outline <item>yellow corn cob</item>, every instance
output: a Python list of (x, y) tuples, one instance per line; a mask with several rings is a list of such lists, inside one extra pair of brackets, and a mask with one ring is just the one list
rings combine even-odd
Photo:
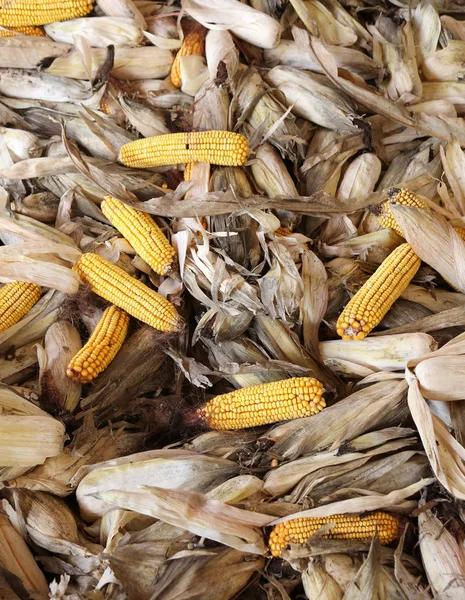
[(31, 36), (44, 37), (46, 35), (43, 30), (37, 27), (31, 26), (24, 26), (20, 27), (17, 27), (9, 29), (0, 29), (0, 37), (12, 37), (16, 36), (20, 34)]
[(3, 285), (0, 289), (0, 332), (4, 331), (15, 324), (27, 314), (40, 298), (41, 294), (41, 287), (36, 284), (16, 281)]
[(322, 384), (316, 379), (309, 377), (300, 377), (252, 386), (217, 396), (204, 405), (198, 413), (210, 428), (218, 430), (232, 430), (245, 428), (310, 416), (319, 412), (327, 405), (322, 395), (324, 391)]
[(362, 340), (375, 327), (379, 324), (394, 303), (405, 290), (420, 267), (421, 262), (409, 244), (405, 243), (396, 248), (381, 264), (375, 272), (365, 283), (346, 306), (339, 317), (337, 324), (337, 333), (345, 340)]
[(113, 225), (127, 240), (142, 259), (159, 275), (166, 275), (177, 270), (176, 253), (161, 230), (149, 214), (134, 209), (121, 202), (110, 195), (106, 195), (100, 209)]
[(128, 314), (114, 306), (110, 306), (104, 312), (96, 327), (88, 341), (82, 349), (73, 357), (68, 366), (67, 373), (69, 377), (78, 379), (82, 383), (87, 383), (91, 381), (109, 365), (120, 349), (127, 335), (130, 319)]
[(171, 82), (175, 87), (180, 88), (182, 84), (180, 70), (180, 59), (182, 56), (195, 55), (203, 55), (204, 51), (204, 36), (202, 32), (195, 29), (186, 35), (172, 65), (171, 72)]
[(141, 321), (159, 330), (168, 332), (179, 331), (184, 328), (184, 320), (177, 312), (173, 304), (155, 291), (149, 288), (138, 280), (132, 277), (122, 269), (113, 264), (96, 254), (86, 252), (72, 269), (78, 272), (83, 282), (87, 283), (95, 293)]
[(92, 10), (93, 4), (93, 0), (3, 0), (0, 5), (0, 25), (8, 27), (13, 27), (30, 26), (34, 25), (38, 26), (85, 16)]
[(269, 546), (273, 556), (279, 557), (288, 544), (303, 544), (323, 526), (330, 523), (334, 523), (332, 529), (321, 537), (325, 539), (354, 540), (368, 540), (378, 535), (381, 544), (385, 545), (390, 543), (400, 535), (401, 523), (399, 518), (388, 513), (380, 512), (375, 512), (364, 516), (345, 514), (340, 514), (327, 517), (312, 517), (295, 519), (276, 525), (270, 535)]
[(459, 235), (462, 240), (465, 241), (465, 228), (454, 227), (455, 232)]
[(287, 227), (280, 227), (273, 233), (278, 237), (286, 237), (291, 235), (292, 233), (291, 229)]
[(192, 177), (192, 172), (194, 164), (193, 162), (188, 162), (185, 166), (183, 177), (184, 177), (184, 181), (190, 181)]
[(139, 168), (147, 168), (159, 166), (165, 166), (195, 161), (227, 166), (241, 166), (247, 161), (248, 141), (243, 135), (232, 132), (217, 130), (210, 131), (174, 133), (155, 136), (134, 141), (123, 145), (120, 150), (118, 159), (124, 166)]
[(430, 210), (420, 198), (413, 192), (407, 189), (395, 188), (390, 188), (388, 191), (388, 196), (389, 200), (381, 205), (375, 212), (382, 227), (392, 229), (401, 236), (405, 237), (401, 229), (395, 220), (390, 207), (391, 204), (399, 204), (407, 206), (412, 206), (424, 209), (428, 211)]

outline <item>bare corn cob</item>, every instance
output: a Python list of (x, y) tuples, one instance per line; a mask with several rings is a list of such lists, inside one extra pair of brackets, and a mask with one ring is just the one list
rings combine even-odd
[(324, 391), (322, 384), (316, 379), (309, 377), (300, 377), (268, 383), (260, 384), (217, 396), (208, 402), (199, 412), (200, 416), (212, 429), (221, 430), (234, 430), (310, 416), (319, 412), (327, 405), (322, 395)]
[(276, 525), (270, 535), (269, 544), (272, 555), (278, 557), (288, 544), (303, 544), (322, 527), (327, 524), (334, 523), (330, 531), (321, 536), (325, 539), (354, 540), (366, 540), (378, 536), (380, 543), (384, 545), (388, 544), (398, 537), (400, 532), (400, 518), (385, 512), (375, 512), (364, 516), (345, 514), (340, 514), (327, 517), (312, 517), (295, 519)]
[(124, 236), (141, 258), (159, 275), (166, 275), (177, 270), (176, 254), (174, 249), (150, 215), (132, 208), (107, 194), (100, 206), (103, 213), (120, 233)]
[(409, 244), (405, 243), (396, 248), (381, 264), (375, 272), (357, 292), (341, 313), (337, 322), (337, 333), (345, 340), (361, 340), (379, 324), (392, 305), (405, 290), (420, 267), (421, 262)]
[(174, 60), (171, 70), (171, 82), (175, 87), (180, 88), (182, 83), (181, 79), (180, 64), (180, 59), (182, 56), (195, 55), (203, 55), (204, 51), (204, 40), (205, 38), (203, 32), (196, 29), (194, 29), (185, 36), (181, 46)]
[(10, 27), (42, 25), (63, 21), (85, 16), (93, 9), (93, 0), (14, 0), (5, 0), (1, 3), (0, 12), (0, 25)]
[(3, 285), (0, 289), (0, 332), (3, 332), (16, 323), (26, 315), (38, 301), (41, 295), (41, 287), (36, 284), (16, 281)]
[(91, 381), (109, 365), (120, 349), (127, 335), (130, 319), (128, 314), (114, 306), (110, 306), (104, 312), (96, 327), (88, 341), (85, 345), (73, 358), (69, 364), (67, 370), (67, 376), (78, 379), (82, 383), (87, 383)]
[(395, 188), (390, 188), (388, 191), (388, 196), (389, 200), (381, 205), (375, 212), (377, 215), (380, 223), (383, 227), (392, 229), (401, 236), (405, 237), (401, 229), (395, 220), (390, 207), (391, 204), (398, 204), (406, 206), (412, 206), (430, 211), (429, 209), (423, 201), (413, 192), (407, 189)]
[(248, 143), (246, 138), (240, 134), (227, 131), (213, 130), (211, 131), (175, 133), (155, 136), (134, 141), (123, 145), (120, 150), (118, 159), (124, 166), (139, 168), (146, 168), (160, 166), (165, 166), (195, 161), (227, 166), (241, 166), (247, 161)]
[(185, 182), (186, 181), (190, 181), (192, 177), (192, 172), (194, 164), (193, 162), (190, 162), (186, 163), (183, 176)]
[(46, 35), (43, 30), (38, 27), (30, 26), (22, 26), (20, 27), (16, 27), (8, 29), (0, 29), (0, 37), (13, 37), (21, 34), (30, 36), (43, 37)]
[(139, 320), (159, 330), (171, 332), (183, 330), (184, 320), (177, 312), (173, 304), (155, 291), (149, 288), (138, 280), (132, 277), (122, 269), (113, 264), (96, 254), (86, 252), (74, 266), (73, 269), (78, 272), (83, 282), (89, 284), (93, 291), (106, 300), (114, 304)]

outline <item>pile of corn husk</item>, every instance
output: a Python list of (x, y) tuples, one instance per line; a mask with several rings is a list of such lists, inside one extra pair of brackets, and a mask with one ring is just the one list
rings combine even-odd
[[(165, 3), (148, 0), (98, 0), (90, 17), (45, 26), (46, 38), (0, 37), (0, 283), (18, 279), (43, 285), (42, 300), (18, 323), (0, 334), (0, 597), (9, 600), (125, 600), (454, 599), (465, 598), (465, 245), (451, 228), (465, 225), (465, 10), (462, 0), (187, 0)], [(167, 296), (190, 323), (182, 336), (167, 336), (136, 322), (115, 361), (90, 385), (82, 386), (66, 377), (66, 366), (96, 325), (105, 304), (81, 286), (72, 266), (87, 250), (98, 253)], [(371, 209), (385, 200), (389, 186), (408, 187), (427, 201), (432, 213), (398, 206), (392, 209), (410, 244), (423, 262), (418, 274), (375, 331), (363, 341), (341, 341), (334, 330), (338, 314), (356, 290), (403, 239), (380, 226)], [(324, 383), (328, 407), (316, 416), (234, 433), (207, 431), (189, 417), (198, 405), (217, 393), (294, 376), (314, 376)], [(171, 132), (224, 129), (241, 132), (250, 140), (250, 159), (243, 169), (195, 164), (191, 182), (183, 182), (183, 165), (142, 170), (125, 168), (115, 161), (120, 146), (138, 138)], [(266, 544), (271, 525), (280, 519), (362, 512), (383, 509), (403, 517), (403, 536), (392, 545), (314, 538), (272, 560)], [(104, 217), (98, 206), (107, 192), (153, 215), (178, 252), (180, 281), (156, 276)], [(181, 58), (182, 88), (172, 86), (169, 71), (189, 20), (206, 27), (205, 56)]]

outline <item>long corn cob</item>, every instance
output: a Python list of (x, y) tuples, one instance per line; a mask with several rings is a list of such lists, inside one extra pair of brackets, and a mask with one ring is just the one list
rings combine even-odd
[(381, 264), (375, 272), (365, 283), (354, 296), (341, 313), (337, 322), (337, 333), (345, 340), (361, 340), (378, 325), (394, 303), (405, 290), (420, 267), (421, 262), (409, 244), (405, 243), (396, 248)]
[(134, 141), (123, 145), (120, 150), (118, 160), (125, 166), (137, 168), (147, 168), (159, 166), (166, 166), (195, 161), (227, 166), (241, 166), (247, 161), (248, 143), (246, 138), (240, 134), (227, 131), (213, 130), (211, 131), (175, 133), (155, 136)]
[(34, 25), (38, 26), (85, 16), (93, 9), (93, 0), (2, 0), (0, 7), (0, 25), (10, 27), (32, 26)]
[(199, 31), (198, 29), (194, 29), (184, 37), (182, 44), (173, 62), (170, 75), (172, 84), (179, 89), (182, 83), (180, 69), (180, 58), (184, 56), (193, 55), (203, 55), (204, 51), (204, 41), (205, 37), (203, 31)]
[(275, 526), (270, 535), (269, 544), (272, 555), (278, 557), (288, 544), (303, 544), (322, 527), (327, 524), (334, 523), (330, 531), (321, 536), (325, 539), (354, 540), (366, 540), (378, 536), (380, 543), (384, 545), (388, 544), (398, 537), (400, 532), (400, 519), (388, 513), (380, 512), (375, 512), (364, 516), (345, 514), (340, 514), (327, 517), (317, 517), (301, 518), (281, 523)]
[(413, 192), (407, 189), (395, 188), (390, 188), (388, 191), (388, 201), (382, 204), (375, 212), (381, 225), (385, 228), (389, 228), (392, 229), (401, 236), (405, 237), (401, 229), (395, 220), (391, 210), (391, 204), (398, 204), (406, 206), (411, 206), (423, 209), (428, 211), (430, 210), (422, 200)]
[(324, 391), (322, 384), (316, 379), (309, 377), (300, 377), (252, 386), (217, 396), (211, 400), (198, 411), (200, 415), (210, 428), (218, 430), (232, 430), (245, 428), (310, 416), (319, 412), (327, 405), (322, 395)]
[(41, 295), (41, 287), (36, 284), (16, 281), (3, 285), (0, 289), (0, 332), (3, 332), (23, 318), (39, 300)]
[(103, 213), (120, 233), (126, 238), (140, 257), (159, 275), (166, 275), (177, 270), (176, 253), (161, 230), (152, 218), (148, 214), (132, 208), (107, 194), (100, 206)]
[(0, 37), (13, 37), (19, 34), (38, 37), (45, 37), (46, 35), (43, 30), (38, 27), (30, 26), (22, 26), (20, 27), (16, 27), (9, 29), (0, 29)]
[(93, 291), (106, 300), (114, 304), (139, 320), (161, 331), (173, 332), (182, 330), (184, 326), (184, 320), (177, 312), (173, 304), (155, 291), (149, 288), (138, 280), (132, 277), (122, 269), (113, 264), (96, 254), (86, 252), (74, 266), (73, 269), (78, 272), (83, 282), (89, 284)]
[(87, 383), (91, 381), (109, 365), (120, 349), (127, 335), (130, 319), (128, 314), (114, 306), (110, 306), (104, 312), (96, 327), (88, 341), (82, 349), (73, 357), (68, 366), (67, 373), (69, 377), (78, 379), (82, 383)]

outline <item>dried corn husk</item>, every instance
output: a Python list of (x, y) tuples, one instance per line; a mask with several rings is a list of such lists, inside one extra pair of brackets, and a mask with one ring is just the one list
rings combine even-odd
[(369, 153), (364, 153), (350, 163), (339, 185), (338, 192), (338, 198), (344, 202), (348, 202), (350, 198), (355, 198), (367, 195), (373, 191), (379, 178), (381, 171), (381, 162), (375, 154)]
[(101, 17), (99, 18), (81, 18), (58, 22), (45, 26), (45, 30), (48, 36), (57, 42), (72, 44), (74, 43), (74, 35), (78, 35), (87, 40), (90, 46), (95, 47), (106, 47), (111, 44), (118, 46), (138, 46), (141, 42), (143, 38), (142, 32), (136, 24), (135, 20), (130, 18), (118, 17)]
[(323, 567), (319, 565), (317, 559), (311, 559), (306, 570), (302, 574), (302, 581), (306, 595), (309, 600), (314, 600), (318, 599), (325, 600), (342, 600), (343, 596), (343, 590), (339, 585), (327, 572)]

